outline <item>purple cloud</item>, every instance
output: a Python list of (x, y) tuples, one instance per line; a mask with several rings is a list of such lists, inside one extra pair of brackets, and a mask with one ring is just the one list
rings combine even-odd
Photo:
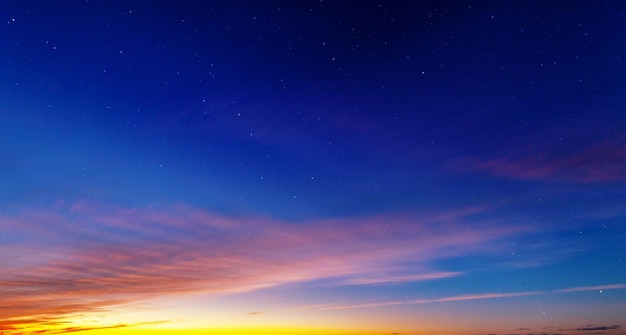
[(470, 169), (484, 172), (496, 176), (526, 180), (547, 180), (586, 183), (626, 182), (626, 143), (624, 135), (612, 140), (599, 141), (593, 144), (581, 146), (573, 150), (550, 145), (538, 146), (529, 146), (509, 151), (491, 158), (483, 159), (465, 159), (454, 164), (454, 169)]

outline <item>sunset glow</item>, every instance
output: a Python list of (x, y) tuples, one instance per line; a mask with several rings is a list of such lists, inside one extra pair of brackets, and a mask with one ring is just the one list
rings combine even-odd
[(57, 1), (0, 1), (0, 307), (0, 335), (60, 334), (119, 335), (626, 335), (626, 1), (531, 2), (473, 1)]

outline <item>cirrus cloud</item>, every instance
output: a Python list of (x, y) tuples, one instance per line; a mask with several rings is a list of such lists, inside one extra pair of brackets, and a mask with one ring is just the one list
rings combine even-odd
[(524, 180), (541, 180), (583, 183), (597, 183), (626, 182), (626, 134), (617, 137), (574, 148), (567, 148), (548, 144), (542, 145), (531, 145), (512, 149), (490, 158), (480, 159), (473, 158), (460, 160), (453, 164), (453, 169), (464, 169), (468, 168), (495, 176)]
[[(332, 278), (339, 284), (365, 285), (447, 278), (461, 273), (434, 269), (429, 265), (435, 260), (464, 254), (487, 252), (488, 243), (526, 232), (528, 228), (464, 222), (467, 217), (485, 210), (472, 209), (419, 215), (394, 215), (299, 222), (289, 222), (267, 218), (225, 216), (187, 205), (135, 208), (81, 202), (71, 205), (59, 205), (41, 209), (27, 209), (0, 217), (0, 226), (4, 233), (0, 245), (0, 294), (4, 298), (0, 302), (0, 329), (6, 334), (21, 334), (19, 329), (26, 330), (58, 323), (57, 328), (75, 331), (72, 324), (66, 324), (71, 316), (102, 312), (114, 306), (165, 295), (243, 292), (290, 283)], [(412, 263), (410, 269), (402, 265)]]

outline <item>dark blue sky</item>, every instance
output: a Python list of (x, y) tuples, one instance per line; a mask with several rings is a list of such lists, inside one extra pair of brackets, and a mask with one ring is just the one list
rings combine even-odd
[[(609, 287), (617, 297), (609, 302), (588, 300), (605, 312), (625, 305), (626, 165), (626, 4), (616, 1), (521, 2), (227, 1), (221, 2), (111, 1), (0, 2), (0, 207), (2, 231), (0, 247), (16, 252), (48, 245), (58, 255), (88, 254), (95, 245), (71, 242), (95, 239), (112, 246), (126, 243), (129, 236), (153, 249), (153, 238), (182, 249), (165, 250), (159, 257), (180, 266), (177, 256), (193, 236), (209, 240), (201, 253), (206, 261), (223, 238), (235, 249), (272, 245), (260, 260), (235, 251), (226, 257), (264, 264), (278, 277), (250, 279), (241, 268), (227, 266), (232, 283), (225, 282), (217, 291), (246, 291), (300, 284), (282, 305), (324, 305), (359, 310), (364, 303), (404, 300), (401, 306), (427, 305), (459, 296), (478, 296), (483, 304), (477, 318), (482, 321), (497, 304), (484, 294), (565, 295), (573, 305), (588, 301), (583, 288)], [(581, 308), (552, 321), (573, 332), (587, 313)], [(78, 279), (50, 263), (47, 268), (59, 270), (38, 274), (41, 283)], [(228, 221), (240, 234), (221, 231), (209, 234), (198, 222)], [(27, 283), (16, 265), (1, 265), (8, 269), (0, 281)], [(150, 279), (167, 277), (155, 263), (136, 261)], [(591, 315), (583, 324), (626, 324), (624, 316), (602, 319)], [(290, 270), (312, 261), (321, 263), (319, 272), (295, 275)], [(137, 226), (132, 232), (106, 225), (133, 217)], [(152, 230), (154, 221), (168, 224), (171, 241)], [(342, 315), (339, 328), (355, 329), (354, 315)], [(130, 301), (143, 301), (131, 282), (124, 291)], [(26, 308), (6, 317), (39, 317), (39, 312)], [(84, 299), (108, 301), (103, 296), (76, 289)], [(305, 249), (295, 242), (307, 235), (316, 236)], [(419, 331), (407, 318), (399, 321), (405, 331)], [(549, 322), (523, 320), (539, 330)], [(363, 257), (364, 250), (380, 250), (381, 256)], [(75, 268), (91, 266), (88, 260), (75, 259)], [(28, 265), (47, 261), (21, 255)], [(86, 229), (70, 239), (75, 223)], [(470, 322), (455, 331), (482, 328)], [(350, 295), (334, 301), (335, 289)], [(193, 270), (213, 268), (199, 261)], [(266, 324), (282, 325), (279, 316)], [(348, 283), (359, 283), (356, 295)], [(258, 232), (247, 240), (242, 232)], [(300, 262), (283, 256), (301, 255)]]

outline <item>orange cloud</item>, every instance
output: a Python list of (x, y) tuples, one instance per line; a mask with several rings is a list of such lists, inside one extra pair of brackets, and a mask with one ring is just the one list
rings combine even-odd
[[(456, 272), (435, 271), (426, 265), (436, 259), (474, 252), (485, 252), (485, 244), (526, 230), (487, 224), (463, 224), (464, 216), (476, 214), (476, 209), (420, 216), (403, 215), (304, 222), (287, 222), (265, 218), (230, 217), (183, 205), (160, 208), (127, 208), (85, 203), (70, 206), (59, 205), (45, 210), (28, 210), (0, 217), (0, 226), (6, 234), (0, 247), (2, 270), (0, 274), (0, 330), (7, 334), (20, 334), (21, 330), (51, 327), (68, 332), (73, 330), (74, 325), (64, 323), (69, 316), (102, 312), (113, 306), (164, 295), (203, 292), (242, 292), (294, 282), (333, 278), (340, 284), (352, 283), (361, 285), (408, 281), (431, 280), (460, 275)], [(413, 265), (411, 274), (401, 264), (424, 264), (418, 274)]]

